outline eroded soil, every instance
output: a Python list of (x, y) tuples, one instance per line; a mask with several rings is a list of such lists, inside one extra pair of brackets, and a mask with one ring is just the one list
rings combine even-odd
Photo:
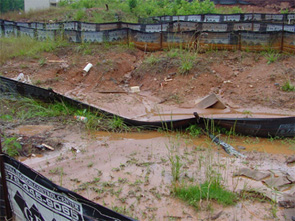
[[(219, 220), (284, 220), (284, 211), (275, 204), (265, 200), (259, 200), (255, 197), (245, 197), (234, 207), (223, 207), (213, 202), (202, 202), (199, 211), (177, 199), (171, 194), (172, 186), (171, 163), (167, 159), (173, 148), (181, 157), (183, 165), (181, 169), (181, 179), (188, 182), (201, 183), (207, 179), (206, 172), (211, 168), (221, 174), (226, 188), (236, 192), (253, 188), (266, 189), (270, 194), (274, 193), (265, 184), (243, 177), (234, 177), (233, 174), (244, 167), (266, 171), (282, 171), (295, 177), (294, 166), (286, 164), (286, 159), (295, 154), (294, 139), (282, 140), (263, 139), (243, 137), (227, 139), (234, 146), (245, 146), (246, 150), (239, 150), (248, 157), (241, 159), (231, 158), (204, 136), (194, 139), (185, 134), (168, 134), (156, 132), (148, 132), (115, 134), (90, 131), (85, 130), (82, 122), (71, 121), (66, 123), (62, 120), (50, 119), (40, 122), (36, 121), (10, 122), (1, 121), (1, 129), (8, 136), (19, 137), (19, 141), (26, 145), (26, 150), (19, 159), (60, 185), (77, 192), (87, 198), (127, 215), (143, 220), (206, 220), (215, 218)], [(165, 116), (170, 118), (191, 117), (196, 108), (196, 100), (214, 92), (227, 106), (225, 110), (211, 109), (197, 109), (202, 115), (229, 114), (252, 117), (258, 114), (269, 115), (285, 115), (294, 116), (295, 102), (295, 92), (285, 92), (281, 88), (288, 80), (295, 85), (295, 56), (280, 54), (275, 62), (268, 64), (267, 55), (258, 53), (234, 52), (224, 51), (220, 52), (212, 51), (198, 54), (194, 61), (194, 67), (185, 75), (179, 74), (179, 59), (167, 56), (167, 52), (157, 52), (152, 54), (156, 59), (152, 64), (145, 61), (152, 55), (135, 49), (118, 46), (98, 45), (90, 46), (86, 51), (77, 45), (64, 48), (54, 53), (45, 53), (37, 58), (15, 58), (2, 65), (0, 71), (6, 77), (15, 78), (22, 72), (33, 84), (46, 88), (50, 87), (57, 92), (126, 117), (149, 120)], [(53, 146), (55, 150), (39, 150), (35, 146), (43, 143)], [(95, 66), (86, 75), (82, 69), (90, 62)], [(131, 93), (131, 86), (141, 86), (139, 93)], [(294, 194), (293, 186), (286, 193)]]

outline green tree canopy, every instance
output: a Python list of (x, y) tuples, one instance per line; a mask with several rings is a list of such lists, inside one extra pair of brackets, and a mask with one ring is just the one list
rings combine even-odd
[(23, 10), (24, 8), (24, 0), (0, 0), (0, 12), (3, 13), (10, 11), (12, 11)]

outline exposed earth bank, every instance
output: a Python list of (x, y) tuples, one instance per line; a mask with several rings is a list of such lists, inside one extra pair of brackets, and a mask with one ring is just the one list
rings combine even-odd
[[(8, 136), (15, 136), (31, 151), (23, 153), (22, 161), (58, 184), (75, 191), (87, 198), (127, 215), (143, 220), (206, 220), (210, 219), (229, 220), (284, 220), (286, 215), (290, 218), (294, 211), (284, 210), (275, 203), (279, 197), (263, 182), (240, 176), (234, 176), (241, 168), (256, 169), (263, 172), (271, 172), (275, 176), (288, 175), (295, 178), (294, 165), (286, 165), (286, 160), (295, 153), (294, 139), (280, 140), (243, 137), (232, 137), (228, 140), (234, 147), (243, 146), (247, 150), (240, 150), (247, 156), (246, 160), (231, 158), (204, 136), (196, 139), (184, 134), (148, 132), (119, 134), (89, 131), (85, 130), (82, 122), (71, 121), (65, 124), (63, 119), (37, 120), (7, 123), (1, 120), (1, 129)], [(54, 53), (45, 53), (37, 58), (14, 58), (2, 65), (0, 71), (6, 77), (15, 78), (22, 72), (25, 76), (26, 80), (41, 87), (50, 88), (57, 92), (124, 116), (137, 119), (152, 119), (160, 113), (166, 113), (168, 117), (191, 116), (196, 107), (196, 100), (214, 92), (227, 105), (227, 109), (198, 109), (202, 115), (220, 114), (224, 115), (233, 114), (250, 117), (260, 113), (264, 115), (287, 115), (294, 116), (295, 100), (295, 92), (281, 90), (287, 81), (295, 85), (295, 56), (273, 52), (259, 53), (220, 51), (212, 51), (204, 53), (190, 53), (176, 49), (169, 52), (144, 53), (132, 47), (101, 45), (75, 45), (63, 48)], [(208, 179), (208, 172), (219, 173), (222, 177), (222, 182), (227, 189), (240, 193), (242, 199), (236, 206), (224, 207), (214, 202), (201, 202), (199, 211), (174, 197), (171, 191), (173, 180), (169, 155), (173, 152), (182, 157), (181, 178), (184, 182), (201, 183)], [(194, 64), (190, 70), (182, 74), (182, 58), (186, 58)], [(38, 150), (34, 147), (42, 142), (54, 147), (56, 151)], [(94, 65), (88, 73), (83, 72), (83, 68), (90, 62)], [(294, 194), (294, 186), (290, 185), (290, 188), (279, 194)], [(248, 195), (249, 189), (259, 193), (263, 192), (267, 195), (261, 199), (260, 194)], [(131, 93), (131, 86), (140, 86), (140, 93)]]

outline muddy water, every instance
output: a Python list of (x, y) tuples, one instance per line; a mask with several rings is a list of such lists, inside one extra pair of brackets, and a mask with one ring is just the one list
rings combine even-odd
[[(130, 133), (86, 132), (76, 129), (68, 130), (54, 130), (50, 137), (63, 137), (63, 148), (58, 151), (46, 151), (43, 157), (31, 157), (23, 162), (35, 169), (59, 185), (72, 190), (93, 201), (104, 205), (109, 208), (127, 208), (121, 213), (142, 220), (205, 220), (223, 210), (220, 220), (252, 220), (255, 213), (255, 220), (262, 220), (266, 217), (271, 218), (270, 205), (265, 203), (244, 201), (232, 207), (223, 207), (214, 203), (210, 206), (215, 209), (210, 212), (205, 209), (199, 212), (182, 201), (175, 198), (171, 193), (171, 185), (173, 178), (171, 172), (171, 164), (168, 157), (172, 147), (181, 157), (182, 166), (180, 175), (182, 180), (191, 180), (195, 183), (202, 183), (206, 179), (205, 174), (210, 164), (219, 170), (228, 189), (235, 191), (245, 186), (244, 179), (246, 183), (253, 182), (244, 178), (236, 178), (232, 175), (239, 169), (246, 166), (258, 168), (263, 170), (280, 168), (295, 177), (294, 171), (286, 166), (283, 160), (272, 159), (273, 155), (269, 155), (266, 151), (273, 152), (279, 148), (281, 152), (287, 155), (295, 153), (288, 145), (280, 140), (274, 141), (245, 137), (236, 137), (228, 139), (224, 136), (220, 137), (231, 144), (236, 148), (240, 145), (247, 149), (241, 151), (249, 156), (247, 164), (242, 160), (230, 157), (219, 147), (212, 143), (210, 139), (203, 135), (198, 138), (191, 138), (186, 134), (149, 131)], [(72, 151), (73, 147), (80, 151)], [(282, 217), (279, 213), (277, 217)]]
[(245, 146), (247, 151), (254, 151), (273, 154), (281, 154), (290, 155), (295, 154), (295, 138), (290, 138), (274, 140), (270, 139), (254, 137), (236, 137), (233, 142), (233, 146)]
[[(250, 137), (229, 137), (225, 135), (221, 135), (220, 138), (224, 141), (228, 143), (240, 151), (255, 151), (264, 153), (275, 154), (281, 154), (290, 155), (295, 154), (295, 138), (279, 139), (275, 140), (266, 138)], [(99, 132), (91, 132), (91, 135), (97, 139), (102, 140), (106, 138), (109, 140), (143, 140), (156, 138), (174, 136), (178, 134), (173, 132), (169, 133), (150, 131), (147, 132), (135, 132), (121, 133)], [(206, 136), (202, 135), (202, 136), (195, 138), (189, 138), (194, 145), (198, 148), (206, 148), (211, 145), (212, 141)], [(182, 133), (183, 136), (187, 136), (187, 134)], [(215, 145), (216, 149), (218, 147)]]
[(53, 129), (53, 126), (51, 125), (24, 125), (17, 127), (13, 132), (21, 135), (28, 136), (32, 136), (40, 134), (42, 134)]
[(103, 140), (106, 138), (109, 140), (143, 140), (156, 138), (164, 136), (164, 133), (162, 133), (154, 131), (136, 132), (118, 133), (107, 132), (101, 131), (91, 131), (90, 134), (91, 135), (97, 139), (102, 140)]

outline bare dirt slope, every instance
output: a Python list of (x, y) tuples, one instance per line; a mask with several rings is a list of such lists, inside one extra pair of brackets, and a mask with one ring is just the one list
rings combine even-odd
[[(186, 74), (180, 74), (180, 70), (183, 60), (167, 55), (167, 52), (145, 53), (136, 49), (127, 49), (121, 46), (114, 46), (108, 47), (96, 45), (89, 48), (87, 54), (83, 51), (77, 53), (77, 47), (65, 48), (56, 53), (44, 53), (41, 58), (35, 59), (18, 58), (10, 61), (1, 66), (0, 72), (6, 77), (15, 78), (21, 73), (29, 77), (32, 83), (45, 88), (49, 87), (57, 92), (124, 116), (128, 117), (145, 119), (156, 113), (178, 113), (191, 114), (196, 107), (196, 100), (212, 93), (216, 94), (227, 104), (231, 111), (252, 113), (279, 114), (294, 115), (295, 103), (295, 93), (291, 91), (283, 91), (282, 86), (289, 82), (295, 85), (295, 56), (271, 52), (259, 53), (250, 53), (237, 51), (233, 52), (227, 51), (213, 51), (199, 54), (193, 58), (192, 67)], [(89, 63), (93, 63), (93, 67), (86, 75), (82, 69)], [(131, 86), (140, 86), (140, 94), (131, 93)], [(274, 62), (271, 57), (275, 57)]]

